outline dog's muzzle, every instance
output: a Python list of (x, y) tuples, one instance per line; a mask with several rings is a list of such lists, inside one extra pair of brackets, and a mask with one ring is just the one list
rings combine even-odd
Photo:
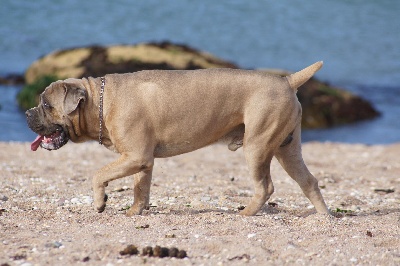
[(26, 112), (27, 121), (29, 128), (33, 131), (39, 135), (36, 138), (31, 144), (31, 150), (36, 151), (39, 147), (39, 146), (50, 151), (59, 149), (67, 143), (69, 139), (67, 132), (63, 128), (61, 125), (51, 124), (47, 127), (41, 123), (39, 121), (38, 109), (32, 108)]

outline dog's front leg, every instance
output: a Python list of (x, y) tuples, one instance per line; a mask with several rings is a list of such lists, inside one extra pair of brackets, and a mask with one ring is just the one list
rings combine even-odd
[(135, 153), (122, 153), (120, 157), (115, 161), (107, 165), (97, 172), (93, 179), (94, 203), (95, 209), (99, 212), (103, 212), (105, 208), (105, 188), (109, 182), (123, 177), (135, 174), (141, 171), (148, 171), (150, 168), (150, 173), (153, 166), (154, 160), (153, 156), (139, 156)]
[(134, 175), (134, 203), (126, 213), (127, 216), (140, 215), (144, 209), (149, 208), (150, 190), (152, 175), (152, 167)]

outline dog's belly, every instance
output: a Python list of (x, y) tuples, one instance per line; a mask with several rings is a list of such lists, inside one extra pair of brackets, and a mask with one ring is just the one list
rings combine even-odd
[(162, 158), (174, 156), (181, 154), (190, 152), (212, 144), (217, 142), (220, 143), (228, 144), (228, 148), (233, 151), (234, 151), (242, 146), (243, 138), (245, 129), (244, 124), (240, 124), (228, 130), (223, 131), (226, 134), (212, 135), (207, 135), (202, 137), (201, 140), (195, 138), (191, 140), (187, 140), (179, 142), (169, 143), (159, 142), (156, 146), (154, 152), (154, 156), (158, 158)]
[(198, 143), (195, 144), (189, 141), (185, 141), (181, 143), (167, 144), (157, 144), (154, 151), (154, 157), (159, 158), (164, 158), (174, 156), (181, 154), (190, 152), (208, 145), (198, 145)]

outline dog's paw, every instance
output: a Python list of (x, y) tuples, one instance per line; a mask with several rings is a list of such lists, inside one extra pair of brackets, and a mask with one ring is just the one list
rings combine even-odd
[(256, 215), (261, 208), (260, 207), (256, 205), (255, 207), (254, 204), (250, 204), (248, 205), (238, 213), (241, 215), (246, 216), (252, 216)]
[(130, 217), (136, 215), (141, 215), (143, 211), (146, 208), (133, 204), (135, 205), (133, 205), (127, 210), (126, 215), (126, 216)]
[(106, 206), (104, 203), (103, 205), (96, 207), (96, 209), (98, 213), (102, 213), (105, 209), (105, 205)]
[(256, 214), (257, 212), (257, 211), (255, 212), (246, 207), (246, 208), (240, 211), (239, 214), (245, 216), (252, 216)]
[(130, 208), (130, 209), (127, 210), (126, 215), (126, 216), (131, 217), (136, 215), (140, 215), (142, 214), (142, 210), (139, 210)]
[(108, 200), (108, 196), (109, 195), (105, 194), (102, 201), (96, 201), (94, 202), (94, 206), (96, 210), (98, 213), (102, 213), (105, 209), (106, 205), (106, 201)]

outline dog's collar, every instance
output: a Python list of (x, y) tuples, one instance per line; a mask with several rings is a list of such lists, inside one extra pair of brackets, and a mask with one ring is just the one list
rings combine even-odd
[(102, 134), (103, 126), (103, 98), (105, 83), (105, 77), (101, 77), (101, 84), (100, 93), (99, 110), (99, 143), (100, 145), (104, 144), (102, 142), (103, 132)]

